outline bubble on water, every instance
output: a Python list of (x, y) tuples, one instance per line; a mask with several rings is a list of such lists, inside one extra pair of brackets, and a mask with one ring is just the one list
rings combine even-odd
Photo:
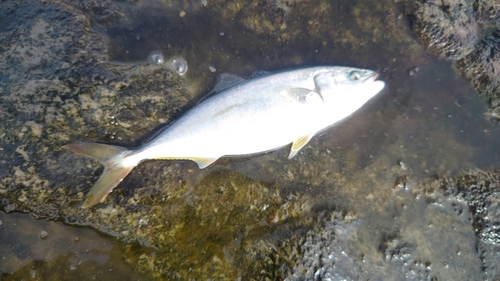
[(411, 76), (413, 76), (420, 70), (418, 69), (420, 68), (416, 67), (412, 69), (411, 69), (408, 74)]
[(0, 226), (3, 225), (3, 222), (0, 218)]
[(209, 66), (209, 70), (212, 72), (215, 72), (216, 70), (216, 68), (212, 66)]
[(170, 63), (169, 65), (172, 70), (176, 71), (179, 75), (183, 75), (187, 72), (188, 68), (188, 65), (185, 59), (181, 57), (177, 56), (174, 56), (176, 57), (172, 57), (169, 61)]
[(163, 64), (164, 62), (164, 57), (162, 53), (160, 51), (156, 50), (152, 52), (151, 52), (148, 57), (148, 61), (151, 63), (158, 64)]
[(42, 240), (47, 238), (48, 236), (48, 232), (44, 230), (42, 231), (41, 231), (40, 235), (40, 239), (42, 239)]

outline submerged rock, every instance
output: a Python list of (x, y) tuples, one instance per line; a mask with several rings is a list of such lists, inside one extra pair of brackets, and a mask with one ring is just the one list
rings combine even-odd
[(431, 51), (451, 59), (461, 59), (473, 50), (478, 38), (479, 26), (474, 16), (474, 12), (470, 1), (464, 0), (456, 0), (444, 2), (438, 1), (404, 1), (397, 1), (405, 4), (405, 13), (411, 17), (411, 23), (414, 32)]
[(498, 191), (500, 186), (500, 171), (475, 171), (460, 174), (457, 178), (432, 178), (426, 181), (416, 182), (409, 177), (403, 177), (396, 182), (392, 190), (394, 196), (386, 201), (382, 210), (374, 210), (372, 215), (359, 217), (355, 213), (345, 210), (333, 210), (317, 214), (310, 223), (300, 224), (284, 229), (278, 227), (276, 233), (281, 239), (277, 240), (270, 237), (261, 242), (263, 249), (255, 248), (256, 256), (263, 255), (262, 261), (256, 262), (278, 265), (268, 271), (264, 269), (261, 273), (271, 281), (278, 276), (285, 276), (285, 280), (369, 280), (373, 279), (394, 280), (467, 280), (482, 278), (489, 280), (497, 280), (500, 276), (497, 253), (500, 248)]
[(478, 239), (478, 252), (481, 253), (481, 258), (483, 263), (486, 280), (495, 280), (500, 278), (500, 269), (498, 265), (498, 258), (497, 254), (500, 250), (500, 192), (500, 171), (496, 170), (492, 171), (486, 171), (476, 170), (462, 175), (453, 181), (449, 182), (446, 186), (445, 191), (467, 202), (468, 206), (473, 218), (472, 225), (475, 233)]
[(491, 109), (488, 111), (488, 115), (496, 119), (500, 119), (500, 35), (500, 29), (495, 31), (490, 35), (486, 37), (480, 42), (476, 46), (475, 50), (467, 56), (455, 63), (458, 70), (461, 74), (472, 82), (472, 84), (477, 91), (485, 97)]
[(456, 68), (459, 73), (471, 81), (477, 92), (485, 96), (491, 108), (487, 112), (489, 116), (500, 119), (500, 73), (499, 69), (500, 31), (497, 26), (500, 21), (500, 6), (496, 0), (474, 1), (461, 0), (443, 1), (398, 0), (402, 5), (415, 35), (435, 54), (453, 60)]

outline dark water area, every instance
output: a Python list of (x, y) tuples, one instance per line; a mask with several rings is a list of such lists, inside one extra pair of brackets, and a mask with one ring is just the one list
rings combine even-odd
[(27, 214), (14, 213), (8, 214), (0, 212), (0, 236), (2, 240), (0, 247), (0, 258), (1, 262), (0, 273), (1, 280), (152, 280), (148, 277), (133, 271), (132, 267), (119, 257), (123, 251), (127, 251), (127, 249), (90, 229), (69, 227), (60, 222), (42, 220), (38, 220)]
[[(498, 256), (483, 256), (472, 211), (464, 200), (451, 194), (452, 180), (464, 171), (496, 169), (499, 165), (499, 123), (487, 113), (488, 103), (465, 79), (457, 74), (452, 62), (429, 53), (411, 33), (411, 21), (393, 1), (252, 1), (121, 1), (53, 3), (28, 2), (47, 14), (38, 21), (53, 23), (49, 14), (64, 11), (64, 17), (84, 19), (80, 25), (32, 27), (31, 32), (1, 48), (0, 69), (16, 69), (0, 78), (1, 93), (0, 116), (9, 121), (0, 129), (0, 200), (0, 280), (255, 280), (495, 280)], [(75, 139), (126, 145), (135, 144), (194, 105), (213, 87), (219, 73), (233, 73), (247, 78), (260, 71), (275, 71), (315, 65), (349, 66), (376, 70), (387, 87), (349, 118), (315, 136), (292, 160), (287, 159), (289, 147), (259, 155), (222, 158), (202, 171), (189, 161), (148, 161), (141, 164), (107, 197), (111, 199), (87, 211), (78, 206), (103, 169), (96, 163), (59, 148)], [(33, 92), (48, 96), (44, 81), (50, 81), (54, 97), (26, 101), (10, 97)], [(189, 68), (181, 77), (169, 69), (170, 58), (184, 58)], [(30, 56), (42, 57), (43, 63), (60, 68), (46, 75)], [(63, 32), (56, 42), (58, 28), (81, 31), (84, 44)], [(147, 58), (153, 52), (161, 52), (167, 63), (155, 66)], [(43, 44), (60, 46), (64, 55), (51, 58)], [(4, 14), (21, 9), (8, 0), (0, 4)], [(40, 92), (15, 83), (16, 78), (32, 81)], [(39, 38), (43, 45), (26, 47), (25, 38)], [(9, 33), (13, 27), (0, 19), (0, 30)], [(16, 116), (16, 109), (39, 113)], [(498, 245), (492, 242), (488, 251), (494, 253)], [(27, 57), (23, 48), (33, 48)]]
[[(371, 5), (368, 1), (362, 5), (346, 1), (324, 4), (318, 6), (307, 3), (286, 4), (280, 1), (270, 1), (252, 5), (251, 13), (246, 14), (244, 9), (232, 13), (230, 7), (223, 7), (221, 3), (214, 4), (215, 8), (195, 2), (193, 3), (172, 3), (168, 9), (153, 7), (138, 8), (128, 4), (121, 4), (123, 9), (129, 11), (126, 17), (114, 24), (103, 24), (96, 21), (92, 26), (98, 32), (110, 39), (109, 60), (123, 63), (146, 61), (149, 53), (158, 50), (166, 57), (180, 56), (186, 59), (190, 68), (188, 73), (189, 85), (204, 85), (193, 94), (202, 94), (212, 87), (216, 75), (222, 73), (232, 73), (247, 77), (258, 71), (273, 71), (315, 65), (341, 65), (380, 70), (390, 67), (388, 61), (406, 60), (406, 57), (394, 58), (395, 52), (387, 49), (388, 46), (381, 35), (377, 42), (365, 27), (370, 23), (359, 23), (363, 19), (352, 17), (353, 11), (366, 4), (359, 13), (367, 13)], [(342, 33), (349, 26), (349, 38)], [(376, 24), (381, 25), (383, 20), (379, 18)], [(320, 11), (322, 15), (309, 16)], [(406, 28), (402, 19), (400, 28)], [(372, 19), (376, 19), (376, 15), (372, 13)], [(330, 34), (322, 33), (328, 29)], [(211, 71), (210, 66), (216, 71)]]

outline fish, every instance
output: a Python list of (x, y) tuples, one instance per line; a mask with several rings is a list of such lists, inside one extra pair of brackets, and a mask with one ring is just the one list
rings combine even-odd
[(319, 132), (339, 122), (352, 114), (384, 88), (385, 83), (377, 78), (377, 73), (371, 70), (336, 66), (317, 66), (272, 73), (260, 73), (249, 79), (230, 74), (221, 74), (213, 89), (206, 98), (160, 132), (154, 138), (135, 148), (130, 148), (100, 143), (76, 142), (65, 145), (67, 149), (100, 162), (105, 167), (103, 172), (88, 194), (81, 208), (89, 208), (103, 201), (110, 192), (142, 161), (152, 159), (175, 160), (191, 160), (197, 163), (200, 169), (207, 167), (221, 157), (249, 155), (267, 152), (291, 145), (288, 159), (292, 158)]

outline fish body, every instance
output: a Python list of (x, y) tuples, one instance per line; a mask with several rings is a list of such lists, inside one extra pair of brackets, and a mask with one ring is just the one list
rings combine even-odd
[(248, 80), (232, 75), (223, 75), (210, 96), (166, 128), (152, 140), (135, 149), (131, 150), (116, 146), (78, 142), (67, 145), (67, 148), (100, 161), (105, 167), (104, 172), (90, 192), (83, 206), (90, 207), (102, 201), (111, 190), (141, 161), (149, 159), (183, 159), (195, 161), (200, 168), (204, 168), (223, 156), (249, 155), (277, 149), (292, 143), (290, 159), (318, 132), (349, 116), (380, 91), (384, 86), (384, 82), (376, 79), (376, 72), (362, 69), (329, 66), (306, 68), (266, 75)]

